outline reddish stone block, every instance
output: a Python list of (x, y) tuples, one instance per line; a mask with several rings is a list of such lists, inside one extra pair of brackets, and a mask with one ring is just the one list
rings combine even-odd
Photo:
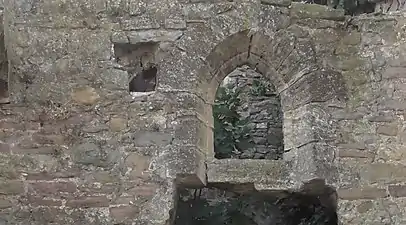
[(158, 188), (159, 187), (155, 184), (142, 184), (142, 185), (135, 187), (131, 188), (127, 193), (131, 193), (137, 196), (149, 197), (155, 195), (156, 192)]
[(360, 187), (362, 188), (358, 188), (340, 189), (338, 191), (338, 195), (340, 199), (348, 200), (369, 199), (375, 199), (388, 197), (388, 192), (384, 189), (373, 187)]
[(114, 219), (121, 222), (126, 220), (131, 219), (136, 217), (140, 211), (137, 206), (119, 206), (121, 207), (116, 207), (110, 208), (110, 216)]
[(339, 157), (346, 158), (370, 158), (374, 157), (374, 154), (370, 152), (364, 150), (346, 149), (340, 149), (339, 152)]
[(12, 203), (10, 200), (2, 198), (1, 200), (0, 198), (0, 210), (3, 209), (11, 208), (13, 204)]
[(394, 197), (406, 197), (406, 185), (390, 185), (388, 188), (390, 195)]
[(26, 148), (16, 147), (11, 149), (14, 154), (43, 154), (47, 155), (50, 154), (54, 154), (59, 150), (58, 147), (46, 147), (30, 148)]
[(64, 144), (64, 137), (61, 135), (47, 135), (37, 134), (33, 134), (32, 138), (34, 142), (42, 145), (49, 144), (55, 144), (60, 145)]
[(80, 172), (76, 171), (66, 171), (51, 173), (49, 173), (45, 171), (41, 172), (35, 173), (28, 173), (26, 177), (26, 180), (47, 180), (45, 181), (52, 180), (58, 178), (72, 178), (80, 176)]
[(100, 186), (102, 187), (94, 187), (93, 185), (89, 184), (79, 187), (80, 192), (84, 192), (89, 195), (100, 194), (112, 194), (118, 191), (118, 184), (114, 183), (112, 184), (104, 184)]
[(13, 130), (24, 130), (24, 124), (20, 123), (9, 122), (5, 121), (0, 121), (0, 129)]
[(398, 133), (398, 128), (396, 123), (390, 123), (392, 124), (388, 124), (382, 125), (377, 127), (377, 133), (382, 135), (389, 136), (396, 136)]
[(9, 144), (1, 143), (0, 144), (0, 153), (10, 153), (11, 151), (10, 146)]
[(27, 198), (28, 202), (27, 203), (32, 205), (35, 206), (62, 206), (62, 200), (56, 199), (43, 199), (45, 198), (29, 195)]
[(38, 130), (42, 127), (41, 126), (39, 122), (26, 122), (24, 125), (24, 131), (29, 130)]
[(93, 196), (91, 197), (85, 197), (77, 199), (72, 199), (67, 201), (66, 206), (74, 208), (89, 208), (104, 207), (108, 207), (110, 203), (110, 200), (105, 196)]
[(36, 221), (38, 225), (39, 224), (60, 224), (60, 218), (64, 218), (68, 215), (62, 210), (64, 209), (60, 209), (57, 207), (38, 207), (34, 209), (28, 209), (30, 210), (28, 213), (30, 220), (28, 221)]
[(42, 172), (38, 173), (30, 173), (26, 176), (26, 180), (52, 180), (55, 178), (52, 175), (46, 172)]
[(382, 76), (384, 78), (390, 79), (397, 78), (405, 78), (406, 76), (405, 68), (403, 67), (398, 67), (394, 66), (392, 67), (388, 67), (384, 72)]
[(24, 185), (22, 181), (12, 180), (14, 181), (6, 181), (0, 182), (0, 194), (9, 195), (15, 195), (24, 193)]
[(57, 181), (59, 182), (39, 182), (31, 183), (30, 186), (35, 192), (42, 195), (46, 195), (57, 194), (63, 192), (73, 193), (76, 192), (77, 188), (76, 184), (72, 182), (63, 182)]
[(120, 196), (122, 197), (118, 197), (114, 202), (114, 204), (133, 204), (131, 203), (135, 202), (135, 197), (133, 196)]

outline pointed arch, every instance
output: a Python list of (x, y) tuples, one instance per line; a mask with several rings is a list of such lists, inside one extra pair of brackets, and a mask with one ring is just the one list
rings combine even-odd
[[(315, 126), (319, 126), (315, 120), (313, 111), (318, 109), (308, 103), (327, 101), (346, 94), (340, 73), (322, 68), (317, 63), (316, 56), (311, 40), (298, 37), (293, 33), (286, 30), (279, 31), (273, 38), (258, 32), (252, 34), (247, 30), (243, 30), (228, 37), (217, 45), (206, 58), (206, 65), (200, 70), (201, 89), (205, 90), (204, 98), (209, 106), (214, 103), (217, 88), (226, 76), (235, 69), (243, 65), (248, 65), (259, 72), (274, 85), (280, 95), (283, 117), (283, 124), (284, 148), (287, 157), (282, 160), (293, 166), (289, 169), (296, 170), (305, 169), (301, 172), (295, 171), (291, 173), (298, 176), (283, 179), (291, 179), (303, 181), (317, 178), (336, 179), (336, 170), (333, 164), (333, 157), (335, 149), (324, 149), (325, 145), (317, 145), (321, 138), (315, 134)], [(214, 140), (212, 107), (207, 107), (202, 114), (207, 125), (200, 133), (205, 134), (207, 156), (209, 160), (214, 160)], [(328, 159), (321, 161), (316, 157), (320, 153), (325, 154)], [(321, 129), (329, 129), (324, 127), (316, 128), (317, 132)], [(324, 172), (329, 168), (331, 172)], [(318, 112), (318, 116), (323, 114)]]

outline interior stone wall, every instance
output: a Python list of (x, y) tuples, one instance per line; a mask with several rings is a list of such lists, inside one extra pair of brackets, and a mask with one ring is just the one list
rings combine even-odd
[(283, 117), (280, 99), (273, 84), (271, 83), (260, 74), (248, 66), (243, 66), (236, 69), (226, 77), (220, 85), (226, 88), (230, 85), (233, 89), (237, 89), (241, 91), (239, 95), (242, 104), (237, 111), (241, 117), (241, 120), (248, 120), (247, 125), (252, 142), (249, 148), (245, 149), (235, 154), (236, 157), (242, 159), (266, 159), (277, 160), (281, 158), (283, 154), (283, 134), (282, 127)]
[[(344, 221), (348, 223), (361, 224), (386, 223), (401, 224), (405, 222), (405, 196), (402, 191), (404, 182), (402, 173), (404, 166), (402, 133), (404, 120), (402, 107), (404, 100), (402, 88), (404, 81), (405, 69), (405, 58), (404, 49), (405, 36), (403, 32), (406, 28), (404, 19), (393, 15), (385, 17), (362, 17), (355, 20), (350, 33), (346, 35), (344, 39), (339, 42), (339, 56), (356, 63), (352, 64), (334, 64), (342, 69), (349, 89), (349, 98), (346, 105), (341, 107), (332, 109), (330, 113), (340, 129), (337, 130), (338, 161), (341, 172), (339, 186), (340, 206), (340, 211)], [(348, 40), (352, 40), (350, 46), (356, 46), (358, 50), (355, 55), (344, 49), (349, 47)], [(374, 38), (377, 34), (381, 38)]]
[[(208, 183), (252, 183), (256, 189), (279, 190), (296, 189), (307, 181), (320, 178), (337, 188), (339, 199), (338, 211), (342, 224), (405, 224), (405, 184), (403, 144), (403, 129), (405, 105), (403, 88), (406, 59), (405, 16), (404, 12), (374, 16), (361, 16), (347, 21), (342, 11), (329, 9), (322, 6), (281, 1), (194, 1), (178, 0), (119, 1), (101, 0), (52, 1), (4, 0), (4, 31), (9, 69), (9, 88), (11, 104), (1, 105), (0, 116), (0, 206), (0, 220), (8, 224), (165, 224), (170, 222), (177, 186), (202, 186)], [(258, 70), (274, 84), (281, 96), (285, 153), (284, 160), (213, 160), (213, 144), (211, 104), (217, 88), (224, 77), (237, 67), (247, 63)], [(142, 44), (148, 42), (158, 43), (154, 60), (158, 68), (155, 91), (142, 95), (129, 95), (129, 73), (115, 61), (114, 44)]]

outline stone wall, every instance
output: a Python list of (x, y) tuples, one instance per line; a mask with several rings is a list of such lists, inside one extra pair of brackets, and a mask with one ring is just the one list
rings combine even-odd
[(249, 148), (236, 153), (236, 157), (243, 159), (271, 159), (276, 160), (282, 157), (283, 153), (283, 142), (282, 123), (283, 119), (280, 102), (280, 99), (273, 85), (260, 74), (256, 72), (248, 66), (244, 66), (238, 68), (228, 75), (220, 85), (226, 88), (229, 84), (233, 88), (241, 90), (240, 96), (242, 103), (238, 110), (242, 120), (247, 120), (251, 138), (252, 144)]
[[(381, 18), (364, 17), (354, 21), (351, 32), (341, 41), (337, 48), (340, 53), (337, 57), (343, 57), (348, 63), (336, 64), (342, 71), (347, 83), (349, 96), (347, 104), (331, 111), (332, 117), (340, 128), (337, 132), (338, 164), (340, 171), (339, 194), (341, 198), (340, 205), (341, 214), (347, 223), (362, 224), (385, 223), (401, 224), (405, 222), (405, 214), (404, 175), (400, 171), (404, 170), (403, 148), (404, 144), (402, 136), (404, 120), (403, 114), (404, 96), (402, 89), (405, 73), (405, 36), (403, 32), (406, 28), (404, 18), (392, 17)], [(350, 55), (351, 46), (357, 46), (357, 55)], [(350, 46), (347, 41), (353, 42)]]
[[(208, 183), (251, 183), (259, 190), (297, 189), (305, 182), (319, 178), (336, 187), (339, 195), (339, 216), (342, 224), (405, 224), (405, 185), (403, 145), (405, 97), (402, 89), (406, 60), (405, 13), (376, 16), (363, 16), (346, 21), (342, 11), (329, 9), (322, 6), (281, 1), (192, 1), (178, 0), (119, 1), (101, 0), (52, 1), (4, 0), (5, 44), (9, 66), (9, 88), (11, 104), (0, 106), (0, 164), (1, 221), (10, 224), (165, 224), (169, 221), (177, 186), (202, 186)], [(243, 160), (237, 159), (217, 160), (213, 158), (213, 124), (211, 108), (218, 85), (233, 69), (246, 64), (254, 68), (274, 84), (280, 95), (283, 114), (284, 160)], [(154, 91), (141, 95), (130, 95), (129, 83), (137, 68), (126, 68), (115, 57), (115, 46), (125, 44), (146, 46), (152, 42), (157, 48), (145, 60), (157, 65), (157, 79)]]
[(3, 4), (4, 3), (0, 2), (0, 104), (8, 103), (9, 102), (8, 95), (8, 63), (5, 46), (4, 41), (4, 37), (3, 16)]

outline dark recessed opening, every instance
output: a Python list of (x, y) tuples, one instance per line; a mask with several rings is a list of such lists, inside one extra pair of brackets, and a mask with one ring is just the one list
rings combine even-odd
[(210, 187), (202, 189), (184, 189), (180, 191), (174, 223), (176, 225), (271, 225), (338, 225), (338, 220), (336, 210), (336, 199), (329, 196), (336, 192), (317, 195), (310, 195), (303, 193), (294, 193), (285, 191), (263, 192), (254, 191), (243, 193), (238, 193), (221, 188)]
[(9, 99), (8, 88), (8, 82), (2, 79), (0, 79), (0, 104), (6, 104), (10, 103)]
[(150, 92), (155, 91), (157, 82), (157, 74), (158, 70), (156, 65), (155, 60), (156, 53), (158, 49), (159, 43), (155, 42), (142, 42), (133, 44), (127, 43), (118, 43), (114, 44), (114, 49), (115, 59), (117, 63), (121, 65), (123, 70), (127, 71), (129, 82), (129, 92)]
[[(393, 3), (388, 1), (388, 2), (383, 1), (371, 2), (367, 1), (361, 2), (356, 3), (358, 4), (354, 4), (351, 2), (345, 2), (344, 5), (340, 6), (338, 1), (334, 2), (330, 2), (325, 0), (294, 0), (294, 2), (300, 2), (310, 4), (316, 4), (323, 5), (334, 8), (339, 8), (343, 7), (345, 11), (345, 15), (350, 15), (355, 16), (363, 14), (366, 14), (380, 12), (381, 10), (384, 12), (393, 11), (397, 11), (401, 8), (399, 3), (399, 6), (396, 1)], [(334, 3), (330, 6), (329, 3)]]
[(157, 69), (155, 66), (151, 66), (150, 68), (143, 70), (131, 79), (131, 80), (129, 84), (129, 92), (148, 92), (155, 91), (156, 85), (156, 81)]
[(216, 98), (213, 106), (214, 128), (214, 148), (215, 158), (220, 159), (228, 158), (245, 159), (260, 159), (277, 160), (282, 159), (284, 151), (283, 128), (283, 116), (280, 97), (272, 83), (259, 73), (247, 66), (243, 66), (236, 69), (228, 75), (226, 77), (217, 89)]

